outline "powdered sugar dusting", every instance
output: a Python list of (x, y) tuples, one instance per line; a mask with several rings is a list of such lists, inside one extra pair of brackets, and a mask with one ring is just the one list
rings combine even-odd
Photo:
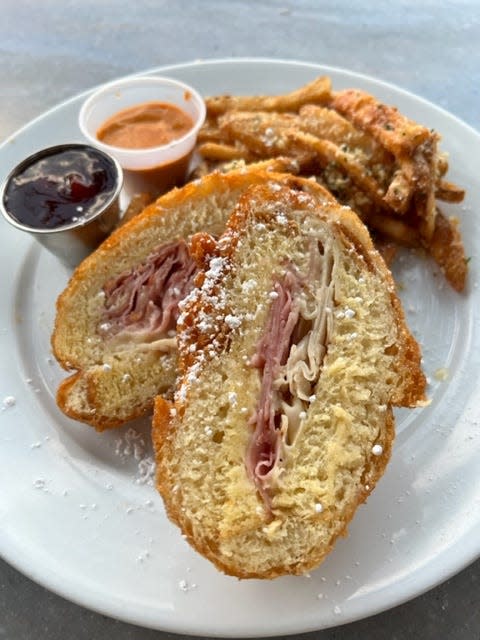
[(152, 456), (148, 456), (143, 459), (139, 461), (138, 468), (138, 475), (135, 481), (138, 484), (147, 484), (153, 486), (153, 483), (155, 475), (155, 462)]
[[(189, 362), (189, 366), (184, 379), (176, 391), (175, 399), (181, 403), (185, 402), (189, 386), (198, 381), (200, 372), (207, 358), (213, 358), (222, 346), (222, 337), (227, 329), (234, 330), (239, 328), (242, 323), (242, 318), (226, 311), (226, 295), (225, 288), (221, 285), (225, 279), (229, 269), (229, 262), (226, 257), (216, 256), (210, 260), (207, 270), (202, 274), (203, 282), (199, 287), (193, 289), (180, 304), (181, 313), (177, 323), (178, 333), (178, 343), (180, 351), (189, 354), (193, 357)], [(194, 323), (190, 317), (191, 312), (195, 313)], [(206, 345), (199, 349), (198, 343)], [(191, 344), (198, 345), (192, 350)]]
[(178, 586), (180, 590), (186, 593), (193, 589), (197, 588), (197, 585), (194, 583), (189, 583), (187, 580), (183, 579), (179, 581)]
[(222, 274), (224, 270), (226, 261), (225, 258), (219, 257), (215, 257), (210, 261), (209, 268), (205, 274), (207, 279), (211, 279), (215, 280), (219, 278)]
[(241, 286), (243, 294), (244, 293), (248, 293), (255, 289), (258, 285), (257, 280), (253, 279), (249, 279), (245, 281), (244, 281)]
[(3, 400), (3, 409), (9, 408), (14, 406), (16, 403), (16, 399), (15, 397), (10, 395), (11, 396), (6, 396)]
[(155, 462), (149, 448), (143, 435), (131, 427), (119, 438), (115, 442), (115, 453), (125, 462), (129, 459), (133, 458), (137, 463), (137, 473), (134, 481), (138, 484), (147, 484), (153, 487), (155, 472)]
[(242, 323), (242, 321), (240, 317), (229, 314), (228, 313), (225, 317), (225, 322), (230, 329), (235, 329), (240, 327)]

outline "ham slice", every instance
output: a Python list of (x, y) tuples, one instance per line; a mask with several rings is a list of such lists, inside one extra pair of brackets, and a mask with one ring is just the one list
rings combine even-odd
[(174, 330), (179, 313), (177, 304), (193, 289), (193, 282), (198, 269), (184, 240), (180, 240), (160, 246), (148, 256), (145, 262), (123, 273), (107, 282), (103, 289), (105, 295), (103, 316), (98, 326), (99, 334), (108, 339), (120, 335), (140, 334), (146, 341), (152, 341), (167, 335), (169, 331)]
[(254, 431), (248, 448), (246, 460), (247, 471), (262, 495), (265, 502), (269, 503), (266, 479), (276, 464), (281, 451), (281, 398), (274, 388), (274, 384), (282, 366), (286, 364), (291, 347), (293, 335), (299, 319), (298, 304), (294, 304), (294, 296), (300, 287), (299, 276), (289, 269), (282, 280), (274, 282), (273, 291), (276, 295), (270, 310), (265, 332), (257, 347), (257, 351), (251, 360), (251, 365), (260, 370), (262, 381), (260, 395), (256, 411), (250, 420), (250, 424), (254, 425)]

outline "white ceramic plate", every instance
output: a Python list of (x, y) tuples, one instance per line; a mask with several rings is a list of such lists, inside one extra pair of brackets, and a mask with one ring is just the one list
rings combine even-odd
[[(308, 577), (284, 577), (271, 582), (241, 581), (221, 575), (209, 563), (194, 553), (165, 517), (161, 501), (148, 481), (148, 423), (136, 423), (137, 445), (128, 447), (127, 428), (99, 435), (92, 429), (64, 418), (55, 407), (54, 394), (62, 373), (51, 358), (49, 341), (54, 315), (54, 304), (70, 273), (29, 238), (1, 222), (0, 251), (1, 294), (0, 313), (0, 403), (11, 395), (17, 402), (0, 411), (0, 554), (32, 579), (76, 602), (116, 618), (159, 629), (201, 635), (244, 636), (278, 635), (324, 628), (368, 616), (412, 598), (463, 568), (480, 553), (480, 408), (479, 377), (480, 353), (478, 267), (480, 194), (477, 168), (480, 162), (480, 135), (452, 116), (417, 97), (373, 79), (340, 70), (287, 61), (229, 60), (189, 64), (155, 70), (192, 84), (203, 93), (272, 93), (290, 90), (320, 74), (330, 73), (335, 88), (358, 86), (399, 107), (406, 114), (443, 133), (442, 147), (450, 153), (450, 179), (468, 188), (464, 205), (443, 209), (460, 217), (468, 255), (472, 257), (467, 294), (455, 294), (429, 262), (413, 255), (403, 257), (396, 268), (409, 321), (423, 348), (425, 369), (431, 380), (429, 391), (433, 403), (426, 409), (397, 413), (397, 438), (390, 466), (369, 502), (360, 508), (350, 528), (349, 537), (340, 541), (325, 563)], [(43, 146), (80, 139), (76, 117), (85, 95), (59, 105), (21, 130), (0, 148), (0, 180), (17, 161)], [(441, 368), (448, 378), (442, 382), (435, 374)]]

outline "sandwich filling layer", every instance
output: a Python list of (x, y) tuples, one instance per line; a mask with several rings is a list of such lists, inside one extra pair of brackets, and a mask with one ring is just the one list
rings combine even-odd
[(190, 255), (186, 242), (182, 239), (162, 245), (153, 251), (143, 263), (106, 282), (103, 288), (104, 300), (104, 308), (102, 317), (97, 327), (97, 331), (104, 339), (118, 343), (138, 342), (151, 343), (155, 342), (156, 346), (168, 348), (169, 344), (175, 349), (174, 339), (176, 323), (179, 314), (178, 304), (192, 289), (195, 276), (198, 270), (195, 262)]
[(309, 257), (308, 272), (303, 275), (292, 265), (288, 266), (283, 276), (275, 279), (270, 296), (273, 300), (269, 312), (264, 333), (249, 364), (259, 370), (261, 385), (257, 407), (249, 422), (253, 429), (246, 455), (246, 466), (248, 474), (261, 494), (267, 510), (271, 512), (271, 491), (281, 471), (281, 464), (289, 446), (293, 445), (309, 410), (309, 406), (315, 399), (315, 392), (332, 327), (332, 310), (334, 289), (332, 275), (334, 260), (331, 245), (312, 239), (309, 246)]

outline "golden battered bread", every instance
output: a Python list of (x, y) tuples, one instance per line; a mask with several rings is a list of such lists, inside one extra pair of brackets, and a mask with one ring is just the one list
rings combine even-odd
[(158, 396), (155, 403), (153, 434), (157, 465), (157, 485), (171, 520), (178, 525), (192, 546), (224, 572), (242, 578), (272, 578), (285, 574), (301, 574), (319, 564), (344, 532), (358, 505), (366, 499), (383, 473), (390, 455), (394, 433), (392, 405), (414, 406), (424, 400), (425, 379), (421, 371), (419, 347), (407, 329), (391, 276), (359, 218), (349, 209), (274, 181), (249, 188), (239, 201), (223, 236), (215, 243), (206, 234), (195, 239), (196, 256), (201, 257), (203, 246), (205, 267), (197, 277), (197, 286), (181, 305), (182, 312), (177, 327), (180, 372), (173, 404)]

